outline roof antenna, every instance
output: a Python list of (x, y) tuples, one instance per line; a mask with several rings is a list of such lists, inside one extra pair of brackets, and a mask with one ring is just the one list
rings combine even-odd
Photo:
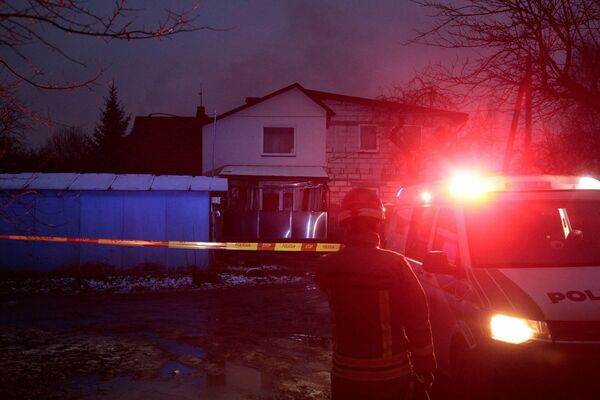
[(200, 98), (200, 105), (202, 108), (203, 104), (203, 91), (202, 82), (200, 85), (200, 90), (199, 94)]

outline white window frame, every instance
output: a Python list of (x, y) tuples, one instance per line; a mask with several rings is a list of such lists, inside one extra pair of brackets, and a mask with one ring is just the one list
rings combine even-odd
[[(379, 131), (379, 126), (375, 124), (359, 124), (358, 135), (358, 144), (359, 152), (368, 153), (375, 153), (379, 152), (379, 139), (378, 135)], [(375, 127), (375, 131), (376, 147), (375, 149), (363, 149), (362, 146), (362, 137), (361, 133), (362, 127)]]
[[(284, 197), (284, 193), (287, 188), (282, 188), (278, 190), (278, 204), (277, 211), (291, 211), (283, 209)], [(259, 209), (263, 211), (264, 202), (263, 202), (265, 190), (272, 190), (269, 188), (259, 187)], [(292, 211), (296, 211), (297, 203), (298, 202), (297, 198), (297, 189), (291, 189), (292, 197)]]
[[(295, 125), (291, 125), (264, 125), (261, 127), (260, 138), (261, 136), (260, 145), (260, 153), (262, 157), (296, 157), (296, 150), (297, 142), (296, 133), (297, 129)], [(264, 142), (265, 128), (289, 128), (293, 129), (293, 151), (290, 153), (264, 153)]]

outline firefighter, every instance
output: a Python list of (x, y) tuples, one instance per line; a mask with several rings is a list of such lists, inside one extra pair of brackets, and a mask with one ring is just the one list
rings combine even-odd
[(407, 399), (415, 381), (427, 389), (431, 386), (436, 363), (433, 348), (427, 303), (423, 289), (404, 257), (397, 253), (379, 248), (378, 226), (385, 219), (384, 208), (376, 193), (367, 189), (353, 189), (342, 200), (339, 220), (345, 236), (343, 249), (320, 259), (316, 273), (316, 284), (327, 293), (332, 317), (333, 352), (331, 378), (331, 398), (335, 400), (342, 399)]

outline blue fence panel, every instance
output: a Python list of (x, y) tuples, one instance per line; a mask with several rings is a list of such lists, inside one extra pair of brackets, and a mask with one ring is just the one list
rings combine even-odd
[[(36, 193), (32, 192), (25, 193), (21, 193), (14, 191), (0, 191), (2, 208), (0, 212), (0, 233), (12, 235), (35, 235), (35, 220), (34, 216)], [(31, 270), (35, 267), (34, 248), (34, 242), (20, 241), (12, 241), (0, 240), (0, 268), (5, 271)]]
[[(209, 241), (210, 237), (209, 232), (210, 225), (209, 218), (209, 194), (206, 192), (184, 192), (180, 193), (172, 192), (167, 195), (166, 200), (166, 236), (169, 240), (182, 241)], [(168, 249), (168, 261), (167, 265), (170, 267), (193, 266), (208, 266), (208, 250), (192, 250)]]
[[(95, 192), (91, 191), (81, 193), (81, 198), (80, 237), (87, 238), (102, 238), (123, 239), (123, 208), (124, 196), (118, 192)], [(103, 263), (118, 266), (122, 266), (122, 257), (123, 247), (119, 246), (113, 246), (89, 244), (81, 244), (80, 249), (80, 261), (82, 264), (89, 263)]]
[[(156, 240), (160, 241), (167, 240), (165, 233), (165, 221), (166, 217), (165, 208), (165, 197), (164, 193), (158, 192), (122, 192), (124, 197), (123, 204), (124, 217), (123, 222), (123, 239), (144, 240)], [(125, 247), (123, 250), (123, 265), (128, 266), (135, 266), (143, 264), (155, 264), (166, 265), (166, 248), (153, 248)]]
[[(35, 231), (38, 236), (79, 237), (80, 215), (80, 198), (78, 192), (43, 191), (36, 196), (35, 217)], [(34, 242), (34, 270), (41, 271), (52, 271), (64, 266), (75, 265), (79, 263), (79, 244), (73, 243), (60, 243)]]

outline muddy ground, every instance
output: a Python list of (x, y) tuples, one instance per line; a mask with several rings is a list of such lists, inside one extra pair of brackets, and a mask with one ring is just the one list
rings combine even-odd
[[(98, 290), (87, 285), (81, 290), (73, 290), (71, 280), (64, 291), (55, 282), (50, 293), (22, 293), (15, 282), (0, 295), (0, 399), (47, 398), (97, 398), (158, 399), (162, 398), (259, 399), (323, 399), (328, 397), (330, 354), (329, 314), (325, 298), (314, 286), (310, 277), (303, 274), (273, 278), (258, 272), (259, 277), (227, 275), (229, 282), (166, 290), (138, 290), (119, 286), (114, 290)], [(45, 285), (31, 280), (26, 283), (31, 288)]]

